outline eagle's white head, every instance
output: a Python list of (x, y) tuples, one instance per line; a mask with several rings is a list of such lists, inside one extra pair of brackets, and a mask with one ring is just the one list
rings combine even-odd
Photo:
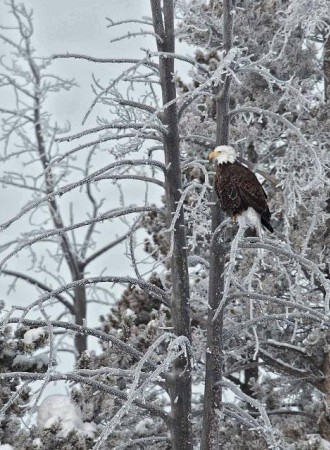
[(234, 163), (236, 160), (236, 153), (235, 149), (231, 146), (225, 145), (221, 145), (223, 146), (217, 146), (208, 156), (209, 159), (214, 159), (215, 163), (217, 164), (230, 163)]

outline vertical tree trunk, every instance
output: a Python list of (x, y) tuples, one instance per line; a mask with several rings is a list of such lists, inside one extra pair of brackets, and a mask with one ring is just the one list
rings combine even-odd
[[(175, 361), (172, 374), (167, 378), (168, 389), (171, 400), (171, 441), (173, 450), (192, 450), (192, 432), (190, 420), (191, 406), (191, 367), (189, 359), (182, 357)], [(185, 228), (183, 210), (181, 209), (178, 219), (175, 225), (173, 254), (171, 260), (172, 286), (171, 313), (174, 330), (178, 336), (184, 336), (191, 340), (188, 266), (187, 261)], [(167, 171), (165, 176), (167, 221), (170, 224), (181, 194), (181, 174), (177, 106), (175, 102), (164, 109), (161, 118), (162, 122), (167, 128), (167, 133), (164, 137), (164, 148)], [(164, 0), (161, 5), (161, 0), (151, 0), (154, 29), (155, 33), (161, 38), (157, 40), (158, 50), (162, 52), (175, 52), (174, 24), (174, 7), (173, 0)], [(160, 56), (159, 61), (159, 70), (163, 104), (165, 105), (176, 98), (176, 90), (174, 78), (174, 59)]]
[[(320, 382), (318, 387), (324, 395), (324, 411), (318, 423), (319, 428), (319, 432), (323, 439), (325, 439), (330, 442), (330, 354), (329, 352), (325, 354), (323, 362), (323, 370), (324, 381)], [(330, 36), (327, 36), (324, 42), (323, 66), (324, 80), (324, 99), (327, 104), (330, 98)]]
[[(35, 85), (34, 100), (34, 129), (40, 161), (43, 167), (46, 193), (51, 195), (55, 189), (55, 185), (52, 172), (49, 168), (49, 161), (47, 155), (43, 129), (42, 128), (42, 116), (40, 96), (41, 87), (41, 83), (39, 71), (31, 57), (29, 61), (31, 72), (33, 76)], [(83, 273), (80, 269), (78, 260), (67, 236), (64, 232), (60, 237), (60, 243), (64, 258), (68, 266), (73, 281), (83, 278)], [(81, 326), (86, 318), (87, 305), (86, 300), (86, 286), (78, 286), (74, 291), (74, 304), (75, 322)], [(65, 227), (61, 216), (60, 209), (54, 197), (48, 202), (50, 212), (55, 228), (60, 229)], [(76, 335), (74, 343), (75, 349), (79, 357), (83, 351), (87, 349), (87, 340), (85, 335)], [(29, 54), (29, 47), (26, 52)]]
[(330, 354), (328, 351), (324, 356), (322, 372), (323, 372), (324, 381), (318, 382), (318, 387), (324, 395), (324, 411), (320, 418), (318, 422), (319, 432), (323, 439), (330, 441)]
[[(83, 325), (86, 319), (87, 310), (87, 306), (86, 287), (84, 286), (76, 286), (74, 289), (74, 298), (75, 320), (76, 325)], [(87, 348), (87, 336), (84, 334), (76, 334), (74, 341), (75, 349), (78, 354), (78, 356), (82, 354)], [(77, 280), (84, 278), (84, 272), (80, 270)]]
[[(223, 367), (223, 313), (221, 313), (214, 319), (215, 312), (220, 304), (222, 296), (224, 283), (225, 253), (224, 247), (220, 241), (219, 236), (215, 236), (211, 241), (210, 256), (209, 295), (209, 302), (210, 308), (208, 313), (205, 388), (201, 450), (216, 450), (222, 447), (219, 441), (219, 413), (221, 408), (222, 396), (222, 390), (218, 383), (222, 379)], [(216, 95), (216, 112), (217, 128), (216, 145), (222, 145), (228, 144), (229, 126), (229, 99), (230, 79), (229, 75), (225, 75)], [(231, 17), (232, 4), (232, 0), (223, 0), (223, 18), (224, 48), (227, 53), (230, 49), (232, 44), (232, 15)], [(224, 215), (219, 206), (216, 200), (215, 194), (213, 194), (213, 201), (215, 204), (212, 209), (212, 229), (213, 233), (224, 219)]]
[(330, 36), (327, 36), (327, 37), (324, 44), (324, 54), (323, 61), (324, 81), (324, 94), (325, 102), (328, 102), (330, 97)]

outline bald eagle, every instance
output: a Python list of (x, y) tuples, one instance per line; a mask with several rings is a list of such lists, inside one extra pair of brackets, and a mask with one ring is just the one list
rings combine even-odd
[(224, 145), (216, 147), (208, 156), (210, 160), (214, 159), (216, 167), (215, 189), (221, 205), (223, 209), (233, 220), (256, 229), (260, 233), (262, 225), (271, 232), (275, 231), (270, 223), (271, 214), (266, 201), (267, 196), (262, 186), (253, 172), (237, 161), (237, 157), (235, 149), (231, 146)]

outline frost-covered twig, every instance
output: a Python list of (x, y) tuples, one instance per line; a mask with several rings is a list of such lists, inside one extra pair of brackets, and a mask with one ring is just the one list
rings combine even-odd
[[(144, 389), (163, 372), (167, 370), (170, 364), (182, 354), (186, 354), (187, 350), (184, 348), (178, 349), (179, 346), (183, 347), (185, 346), (190, 347), (189, 341), (183, 336), (175, 338), (174, 334), (166, 333), (164, 335), (160, 336), (148, 350), (146, 354), (139, 363), (137, 368), (136, 375), (127, 397), (127, 401), (114, 416), (105, 428), (98, 439), (96, 444), (92, 449), (97, 450), (101, 448), (102, 444), (120, 422), (122, 418), (128, 411), (132, 403), (143, 393)], [(143, 365), (159, 345), (169, 338), (173, 339), (169, 346), (167, 354), (164, 360), (144, 382), (138, 387), (139, 375)]]
[(141, 165), (154, 166), (166, 172), (165, 165), (158, 161), (142, 160), (124, 160), (111, 163), (105, 166), (91, 174), (76, 182), (62, 187), (35, 201), (30, 202), (16, 215), (11, 218), (11, 219), (0, 225), (0, 230), (4, 230), (10, 226), (13, 223), (43, 203), (48, 202), (52, 200), (57, 196), (61, 196), (85, 184), (93, 182), (95, 178), (117, 167), (124, 166), (137, 166)]
[(69, 231), (87, 226), (93, 223), (100, 222), (106, 220), (141, 212), (154, 211), (159, 211), (159, 209), (154, 207), (129, 207), (124, 209), (113, 211), (99, 215), (98, 217), (86, 220), (66, 227), (53, 229), (48, 231), (42, 232), (36, 237), (32, 239), (28, 240), (19, 246), (0, 261), (0, 272), (5, 263), (9, 260), (15, 255), (24, 249), (30, 247), (35, 244), (48, 238), (54, 236), (58, 236)]
[(97, 133), (101, 131), (112, 129), (121, 130), (133, 129), (146, 131), (144, 130), (152, 129), (158, 131), (163, 134), (167, 132), (166, 127), (153, 123), (151, 123), (146, 126), (146, 124), (133, 122), (131, 123), (111, 123), (103, 125), (76, 133), (72, 135), (57, 138), (55, 142), (62, 142), (75, 140), (90, 134)]
[(223, 290), (221, 303), (220, 303), (215, 312), (212, 320), (215, 321), (217, 318), (221, 310), (221, 305), (226, 302), (226, 299), (229, 294), (230, 287), (233, 277), (235, 266), (235, 262), (237, 258), (237, 252), (239, 245), (243, 238), (244, 234), (246, 230), (246, 225), (240, 223), (238, 230), (235, 237), (232, 242), (230, 252), (230, 259), (225, 271), (224, 278), (225, 276), (224, 288)]
[(274, 434), (272, 426), (267, 414), (266, 410), (262, 404), (253, 398), (243, 393), (235, 384), (228, 381), (223, 380), (218, 382), (224, 387), (230, 390), (241, 399), (246, 402), (250, 403), (252, 407), (256, 408), (259, 412), (264, 424), (262, 428), (264, 436), (270, 448), (275, 450), (279, 448), (278, 445), (277, 440)]
[(162, 43), (163, 41), (161, 37), (155, 33), (151, 31), (141, 30), (142, 31), (132, 32), (127, 32), (127, 34), (114, 38), (110, 40), (110, 43), (112, 43), (120, 41), (127, 39), (134, 38), (138, 36), (145, 36), (143, 37), (150, 35), (155, 37), (157, 41), (161, 42)]
[(157, 69), (158, 65), (150, 61), (130, 58), (98, 58), (93, 56), (80, 54), (70, 53), (66, 53), (64, 54), (56, 54), (52, 55), (52, 59), (56, 60), (57, 59), (77, 59), (89, 61), (104, 64), (102, 63), (121, 64), (139, 64), (143, 65)]
[(143, 280), (130, 277), (112, 276), (99, 276), (97, 277), (91, 277), (78, 280), (65, 284), (54, 290), (41, 296), (35, 301), (31, 303), (25, 308), (24, 307), (25, 312), (22, 316), (22, 320), (26, 315), (33, 307), (38, 306), (46, 301), (50, 299), (54, 296), (61, 293), (72, 289), (78, 286), (87, 286), (102, 283), (113, 283), (126, 284), (137, 285), (148, 293), (166, 304), (169, 304), (169, 300), (168, 295), (164, 290), (150, 283)]
[(239, 107), (229, 112), (230, 117), (239, 114), (252, 112), (250, 113), (268, 116), (277, 121), (281, 122), (297, 136), (303, 142), (304, 146), (308, 148), (313, 158), (315, 166), (313, 179), (308, 183), (301, 186), (301, 191), (306, 191), (317, 186), (319, 182), (323, 175), (323, 168), (319, 157), (313, 146), (308, 141), (298, 128), (291, 122), (282, 115), (275, 113), (275, 112), (257, 107), (248, 106), (246, 107)]
[[(52, 291), (52, 289), (43, 283), (31, 276), (26, 274), (15, 271), (4, 269), (1, 272), (5, 275), (6, 275), (21, 279), (29, 283), (34, 286), (39, 288), (45, 291), (50, 292)], [(74, 312), (73, 305), (61, 295), (59, 294), (55, 296), (70, 312), (72, 315)]]
[[(292, 319), (304, 319), (318, 322), (319, 318), (316, 316), (307, 313), (293, 312), (292, 313), (272, 314), (265, 316), (258, 317), (254, 319), (247, 321), (232, 327), (230, 330), (224, 333), (224, 340), (228, 340), (235, 336), (239, 335), (243, 331), (255, 325), (260, 325), (266, 322), (273, 321), (281, 321), (288, 322), (292, 323)], [(328, 320), (322, 322), (322, 325), (330, 329), (330, 321)]]
[(261, 240), (257, 238), (246, 238), (240, 243), (240, 247), (245, 248), (263, 248), (272, 252), (275, 254), (280, 254), (289, 257), (289, 258), (297, 261), (309, 271), (310, 271), (311, 275), (315, 274), (319, 279), (325, 290), (324, 308), (326, 315), (329, 311), (330, 293), (330, 282), (325, 276), (317, 265), (311, 261), (304, 257), (295, 253), (283, 245), (279, 243), (269, 239), (265, 239)]

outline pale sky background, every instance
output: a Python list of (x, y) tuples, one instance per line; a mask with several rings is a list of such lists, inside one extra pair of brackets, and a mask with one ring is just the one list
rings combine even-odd
[[(115, 21), (150, 16), (149, 0), (28, 0), (23, 2), (27, 9), (33, 8), (34, 37), (32, 42), (38, 56), (49, 56), (56, 53), (80, 53), (97, 57), (138, 57), (145, 54), (140, 50), (141, 47), (155, 49), (154, 37), (148, 36), (111, 43), (110, 40), (129, 31), (140, 31), (142, 24), (124, 25), (108, 28), (107, 16)], [(51, 72), (59, 75), (64, 78), (75, 79), (80, 87), (54, 94), (46, 104), (48, 110), (59, 123), (70, 122), (73, 132), (95, 126), (95, 116), (91, 115), (84, 127), (80, 122), (94, 97), (90, 88), (93, 73), (105, 83), (119, 74), (123, 66), (90, 63), (71, 59), (72, 60), (55, 60), (51, 67)], [(2, 207), (0, 211), (0, 224), (15, 214), (30, 198), (22, 191), (12, 188), (5, 189), (0, 185), (0, 197)], [(124, 254), (125, 248), (121, 245), (111, 252), (111, 258), (106, 261), (107, 274), (118, 275), (134, 275)], [(7, 296), (7, 286), (2, 282), (0, 286), (0, 298), (6, 299), (11, 304), (18, 304), (32, 301), (36, 298), (35, 291), (23, 282), (16, 283), (16, 291)], [(144, 186), (134, 183), (128, 186), (129, 203), (143, 204)], [(0, 236), (0, 244), (15, 236), (24, 228), (24, 221), (20, 221)], [(12, 23), (12, 18), (8, 14), (8, 9), (5, 2), (0, 3), (0, 24), (8, 26)], [(24, 259), (22, 255), (12, 261), (8, 267), (14, 270), (23, 271)], [(101, 310), (89, 308), (88, 325), (96, 324)], [(161, 190), (152, 185), (150, 189), (150, 200), (159, 203)], [(186, 63), (178, 62), (176, 68), (182, 77), (188, 74), (189, 67)], [(92, 267), (93, 271), (92, 275), (98, 275), (106, 263), (101, 260)], [(114, 233), (120, 235), (124, 226), (119, 222), (111, 226)], [(9, 46), (0, 41), (0, 54), (8, 56)], [(186, 45), (180, 44), (176, 52), (185, 54), (192, 53)], [(68, 145), (68, 149), (80, 143), (77, 141)], [(79, 197), (73, 197), (74, 201), (79, 202)]]

